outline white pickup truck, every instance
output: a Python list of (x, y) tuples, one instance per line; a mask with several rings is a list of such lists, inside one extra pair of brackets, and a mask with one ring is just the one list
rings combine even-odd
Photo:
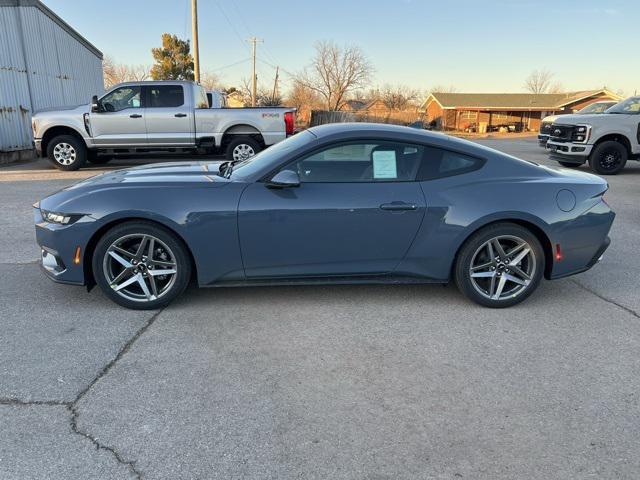
[(91, 104), (62, 110), (50, 110), (37, 113), (33, 116), (32, 125), (36, 150), (41, 155), (46, 155), (57, 168), (64, 170), (76, 170), (86, 163), (105, 163), (115, 155), (137, 153), (168, 152), (210, 153), (220, 151), (225, 153), (227, 160), (241, 161), (294, 133), (295, 109), (280, 107), (248, 108), (210, 108), (205, 90), (198, 84), (186, 81), (154, 81), (150, 82), (130, 82), (117, 85), (100, 98), (94, 96)]
[(627, 98), (627, 99), (608, 109), (605, 113), (590, 115), (563, 115), (557, 118), (551, 126), (549, 139), (546, 146), (551, 158), (555, 159), (562, 165), (566, 167), (577, 167), (588, 161), (590, 166), (596, 173), (604, 175), (611, 175), (619, 173), (629, 159), (640, 160), (640, 96)]

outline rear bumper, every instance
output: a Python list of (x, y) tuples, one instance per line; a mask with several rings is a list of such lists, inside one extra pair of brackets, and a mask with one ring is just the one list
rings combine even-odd
[(581, 215), (561, 226), (559, 232), (553, 236), (552, 245), (555, 254), (558, 244), (563, 256), (559, 259), (554, 258), (552, 269), (548, 278), (553, 279), (561, 278), (580, 273), (590, 269), (598, 262), (610, 244), (609, 232), (616, 215), (604, 201), (599, 201), (596, 205)]

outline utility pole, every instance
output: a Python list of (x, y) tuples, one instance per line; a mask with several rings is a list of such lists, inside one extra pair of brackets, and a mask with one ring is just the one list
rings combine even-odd
[(252, 44), (253, 71), (252, 80), (252, 106), (254, 107), (256, 106), (257, 88), (257, 84), (256, 61), (256, 44), (259, 42), (263, 42), (263, 40), (259, 39), (254, 36), (247, 40)]
[(199, 57), (198, 34), (197, 5), (197, 0), (191, 0), (192, 14), (192, 33), (193, 47), (194, 69), (194, 78), (197, 83), (201, 82), (200, 81), (200, 72)]
[(276, 71), (275, 75), (273, 91), (272, 96), (272, 100), (275, 100), (276, 96), (278, 92), (278, 88), (279, 70), (279, 66), (276, 66)]

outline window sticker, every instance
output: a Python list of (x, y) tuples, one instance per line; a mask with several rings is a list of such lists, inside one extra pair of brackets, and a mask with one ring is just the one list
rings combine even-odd
[(393, 179), (397, 178), (397, 174), (396, 155), (395, 151), (373, 151), (373, 171), (375, 179)]

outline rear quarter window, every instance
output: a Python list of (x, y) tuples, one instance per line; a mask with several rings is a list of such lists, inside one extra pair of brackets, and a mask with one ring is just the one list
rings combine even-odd
[(430, 180), (463, 174), (478, 170), (484, 165), (485, 161), (480, 158), (474, 157), (457, 152), (426, 146), (418, 176), (418, 180), (423, 181)]

